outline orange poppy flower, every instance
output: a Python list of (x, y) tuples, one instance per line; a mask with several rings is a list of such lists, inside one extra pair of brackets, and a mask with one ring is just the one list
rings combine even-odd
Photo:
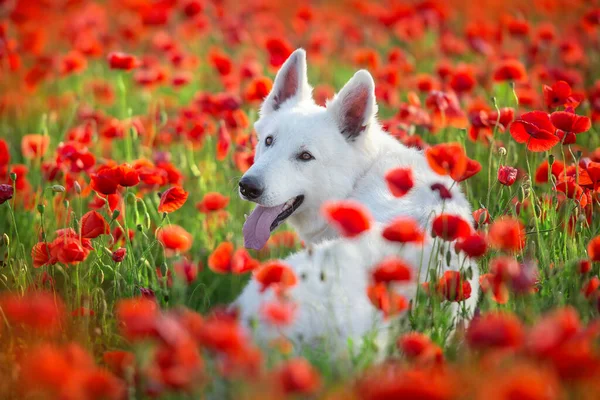
[(439, 280), (436, 287), (437, 292), (447, 301), (458, 302), (463, 301), (469, 298), (471, 294), (471, 286), (469, 281), (463, 279), (458, 271), (446, 271), (442, 277)]
[(261, 307), (260, 312), (265, 321), (273, 326), (282, 327), (291, 324), (294, 320), (297, 308), (296, 304), (289, 301), (274, 300), (263, 304)]
[(158, 208), (158, 212), (163, 213), (171, 213), (181, 208), (186, 201), (188, 197), (189, 193), (182, 188), (178, 186), (174, 186), (166, 190), (161, 196)]
[(159, 311), (157, 303), (153, 300), (142, 297), (120, 300), (116, 305), (115, 311), (117, 320), (121, 329), (122, 335), (129, 340), (139, 340), (155, 334), (156, 330), (156, 323), (159, 316)]
[(527, 74), (526, 70), (524, 66), (519, 60), (510, 59), (501, 62), (496, 68), (493, 73), (493, 80), (497, 82), (502, 81), (514, 81), (518, 82), (523, 81), (527, 79)]
[(455, 250), (465, 253), (468, 256), (472, 258), (478, 258), (483, 256), (487, 251), (487, 243), (486, 239), (483, 235), (478, 233), (474, 233), (456, 242), (455, 246)]
[(247, 250), (243, 248), (238, 248), (234, 253), (231, 260), (231, 272), (235, 274), (241, 274), (253, 271), (255, 269), (260, 265), (259, 261), (251, 257)]
[(65, 306), (61, 299), (48, 292), (38, 291), (31, 291), (22, 296), (18, 294), (6, 293), (0, 296), (0, 306), (5, 317), (11, 325), (18, 326), (35, 331), (40, 334), (54, 334), (60, 332), (65, 316)]
[(600, 236), (595, 236), (589, 243), (587, 247), (588, 256), (592, 262), (600, 262)]
[(519, 220), (506, 216), (508, 217), (502, 217), (492, 223), (489, 230), (488, 241), (491, 247), (510, 252), (516, 252), (520, 251), (525, 247), (526, 239), (525, 227), (523, 225)]
[(408, 300), (400, 294), (393, 291), (389, 286), (382, 283), (378, 283), (367, 286), (367, 294), (370, 301), (375, 307), (381, 311), (386, 319), (390, 317), (398, 314), (408, 309), (409, 305)]
[(412, 277), (412, 267), (404, 261), (398, 258), (392, 257), (384, 260), (376, 265), (371, 273), (374, 282), (377, 283), (404, 282), (410, 281)]
[(159, 229), (156, 235), (158, 240), (168, 251), (185, 252), (191, 249), (193, 241), (192, 235), (179, 225), (170, 225)]
[(27, 134), (29, 135), (24, 135), (21, 141), (21, 149), (23, 157), (30, 159), (39, 158), (43, 157), (46, 153), (48, 149), (50, 142), (50, 137), (45, 135), (37, 134)]
[(435, 172), (440, 175), (450, 175), (455, 180), (460, 179), (464, 174), (467, 168), (467, 158), (463, 148), (459, 143), (445, 143), (430, 147), (425, 150), (425, 155), (429, 165), (433, 170)]
[(355, 201), (345, 200), (346, 201), (328, 202), (323, 207), (323, 212), (327, 220), (337, 228), (344, 237), (354, 237), (371, 228), (371, 217), (367, 209), (361, 204)]
[(279, 261), (270, 261), (260, 266), (254, 270), (253, 277), (257, 282), (261, 284), (261, 292), (263, 292), (272, 286), (278, 291), (287, 289), (296, 285), (297, 281), (296, 275), (290, 267)]
[(202, 200), (196, 204), (196, 208), (203, 213), (207, 213), (217, 211), (222, 209), (226, 207), (229, 202), (229, 197), (225, 196), (220, 193), (216, 192), (210, 192), (205, 194)]
[(228, 153), (231, 146), (232, 139), (230, 134), (225, 123), (222, 121), (220, 122), (218, 131), (217, 135), (216, 158), (219, 161), (223, 161), (226, 157)]
[(230, 242), (221, 242), (215, 249), (208, 258), (208, 267), (214, 272), (223, 274), (231, 272), (231, 264), (232, 256), (234, 249), (234, 245)]

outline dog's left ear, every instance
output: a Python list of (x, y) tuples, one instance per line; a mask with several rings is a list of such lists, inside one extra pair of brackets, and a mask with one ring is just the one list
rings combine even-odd
[(261, 115), (266, 115), (278, 110), (284, 103), (294, 102), (296, 103), (311, 98), (311, 88), (308, 82), (307, 74), (306, 55), (306, 51), (300, 48), (292, 53), (284, 63), (276, 75), (273, 86), (271, 91), (264, 101), (261, 110)]
[(373, 120), (377, 111), (377, 106), (375, 98), (375, 86), (373, 78), (367, 70), (360, 70), (352, 77), (340, 91), (333, 100), (327, 103), (327, 109), (333, 116), (342, 134), (350, 141), (355, 140), (368, 126)]

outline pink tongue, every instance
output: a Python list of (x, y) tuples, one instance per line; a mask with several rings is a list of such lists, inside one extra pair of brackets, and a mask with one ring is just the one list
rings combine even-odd
[(267, 242), (270, 236), (270, 226), (280, 213), (282, 212), (284, 205), (272, 207), (265, 207), (257, 205), (247, 219), (243, 227), (244, 245), (247, 248), (258, 250), (262, 248)]

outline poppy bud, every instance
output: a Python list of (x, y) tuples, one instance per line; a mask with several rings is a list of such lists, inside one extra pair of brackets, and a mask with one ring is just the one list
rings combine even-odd
[(548, 159), (548, 163), (550, 167), (554, 164), (555, 158), (555, 156), (551, 154), (552, 155), (549, 155)]
[(82, 191), (82, 189), (80, 185), (77, 181), (74, 181), (74, 187), (76, 194), (80, 195)]
[(127, 204), (132, 205), (135, 203), (136, 199), (135, 194), (131, 192), (127, 192), (126, 199)]
[(8, 247), (10, 245), (10, 241), (9, 237), (5, 232), (0, 238), (0, 245), (6, 245)]
[(505, 156), (507, 155), (507, 151), (505, 147), (500, 147), (498, 150), (499, 155), (501, 156)]
[(38, 204), (37, 206), (37, 210), (39, 214), (43, 215), (45, 210), (45, 205), (41, 204)]
[(15, 182), (17, 178), (17, 174), (13, 172), (11, 172), (9, 176), (12, 182)]
[(118, 263), (122, 262), (125, 257), (127, 253), (127, 252), (126, 248), (120, 248), (112, 252), (112, 260), (117, 263)]
[(120, 211), (115, 209), (112, 214), (111, 218), (113, 219), (111, 220), (116, 220), (119, 216), (120, 215)]
[(509, 166), (500, 166), (500, 167), (498, 171), (498, 181), (502, 184), (506, 186), (512, 186), (515, 182), (517, 178), (517, 169)]
[(65, 187), (61, 185), (53, 185), (51, 188), (52, 191), (56, 193), (64, 193), (65, 191)]

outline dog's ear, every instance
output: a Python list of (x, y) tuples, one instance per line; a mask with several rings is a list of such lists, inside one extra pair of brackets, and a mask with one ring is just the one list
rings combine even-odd
[(289, 101), (298, 102), (302, 100), (309, 99), (311, 95), (311, 89), (308, 83), (307, 74), (306, 57), (306, 53), (303, 49), (299, 48), (290, 55), (276, 75), (272, 90), (266, 98), (261, 108), (261, 115), (267, 115), (279, 109), (285, 102)]
[(377, 111), (377, 106), (375, 98), (375, 86), (373, 78), (367, 70), (360, 70), (351, 78), (335, 97), (335, 98), (327, 103), (327, 109), (333, 116), (341, 132), (347, 139), (351, 141), (357, 138), (368, 126), (372, 121)]

